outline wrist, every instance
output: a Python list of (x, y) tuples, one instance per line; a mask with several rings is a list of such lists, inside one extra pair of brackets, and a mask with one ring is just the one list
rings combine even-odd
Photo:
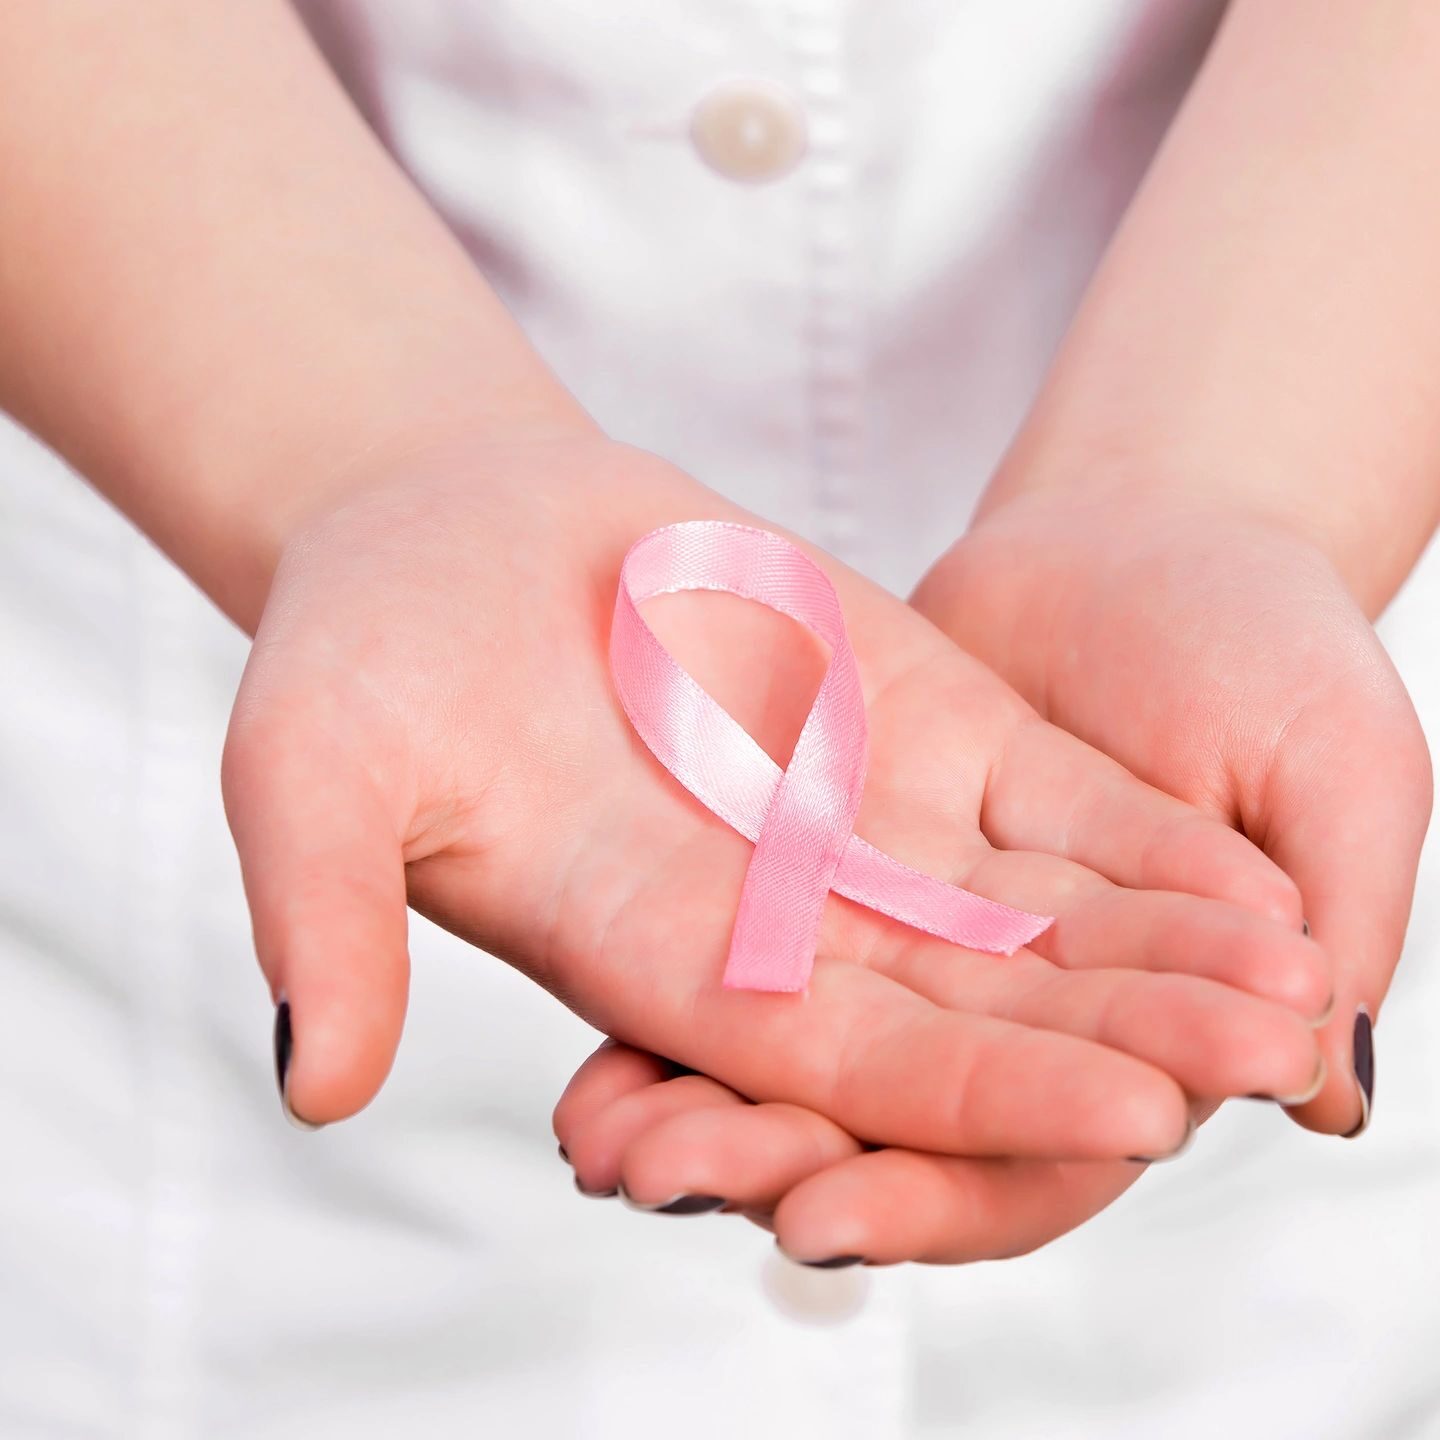
[(582, 409), (547, 373), (532, 374), (498, 394), (460, 358), (448, 358), (438, 366), (415, 365), (398, 384), (354, 383), (339, 390), (321, 385), (319, 399), (309, 392), (284, 423), (261, 427), (233, 450), (220, 444), (216, 428), (199, 422), (172, 449), (167, 461), (178, 468), (174, 481), (156, 487), (158, 494), (172, 493), (189, 478), (191, 496), (201, 496), (184, 511), (182, 524), (169, 534), (157, 523), (144, 526), (228, 616), (252, 633), (264, 606), (277, 564), (287, 548), (328, 513), (400, 477), (425, 470), (436, 457), (598, 433)]
[(1236, 442), (1223, 446), (1191, 441), (1179, 435), (1153, 436), (1117, 423), (1098, 437), (1092, 429), (1057, 426), (1038, 413), (1021, 431), (980, 500), (974, 525), (983, 527), (1001, 515), (1050, 510), (1057, 506), (1110, 511), (1118, 518), (1161, 511), (1252, 531), (1269, 531), (1275, 538), (1319, 553), (1370, 617), (1380, 613), (1414, 564), (1426, 538), (1383, 525), (1363, 504), (1362, 487), (1323, 483), (1312, 456), (1284, 464), (1267, 454), (1265, 444)]

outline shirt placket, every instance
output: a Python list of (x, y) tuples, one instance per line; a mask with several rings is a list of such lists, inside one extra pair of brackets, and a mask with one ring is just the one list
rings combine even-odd
[(809, 292), (807, 330), (811, 491), (815, 522), (811, 534), (826, 549), (858, 565), (861, 561), (860, 475), (863, 453), (865, 370), (864, 316), (857, 271), (856, 166), (845, 57), (845, 6), (841, 0), (789, 0), (787, 16), (792, 65), (809, 121), (810, 151), (798, 181), (806, 187)]

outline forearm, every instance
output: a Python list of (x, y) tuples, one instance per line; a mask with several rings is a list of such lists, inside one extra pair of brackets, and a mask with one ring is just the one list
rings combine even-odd
[(57, 0), (0, 11), (0, 374), (0, 404), (66, 456), (242, 623), (254, 623), (283, 536), (373, 449), (409, 445), (462, 424), (537, 431), (587, 422), (540, 362), (458, 245), (365, 129), (281, 0), (147, 0), (146, 6)]
[(1424, 0), (1318, 4), (1310, 0), (1236, 0), (1206, 65), (1111, 246), (1028, 420), (985, 498), (984, 511), (1034, 490), (1159, 488), (1242, 507), (1298, 531), (1324, 548), (1370, 614), (1377, 614), (1414, 563), (1440, 518), (1440, 128), (1435, 123), (1435, 81), (1440, 72), (1440, 11)]

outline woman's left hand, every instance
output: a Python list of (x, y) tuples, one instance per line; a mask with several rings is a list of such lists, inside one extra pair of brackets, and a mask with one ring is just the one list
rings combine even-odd
[(1013, 1257), (1038, 1248), (1086, 1221), (1125, 1191), (1147, 1169), (1144, 1162), (1057, 1161), (953, 1157), (896, 1148), (868, 1149), (824, 1116), (800, 1107), (780, 1103), (753, 1104), (725, 1086), (613, 1041), (606, 1041), (579, 1069), (556, 1108), (555, 1130), (582, 1192), (598, 1196), (620, 1195), (635, 1208), (681, 1214), (732, 1209), (774, 1233), (783, 1252), (804, 1264), (837, 1269), (841, 1264), (952, 1263)]
[[(1398, 958), (1430, 799), (1429, 757), (1410, 700), (1362, 613), (1314, 547), (1236, 513), (1168, 501), (1049, 494), (995, 510), (936, 567), (915, 599), (920, 608), (964, 647), (985, 657), (1048, 715), (1212, 816), (1242, 825), (1299, 882), (1307, 913), (1337, 967), (1339, 1005), (1323, 1036), (1332, 1066), (1324, 1092), (1290, 1113), (1310, 1129), (1354, 1134), (1369, 1117), (1371, 1075), (1355, 1073), (1356, 1004), (1364, 1003), (1367, 1028)], [(654, 1205), (681, 1195), (719, 1196), (774, 1229), (785, 1252), (810, 1264), (837, 1257), (954, 1262), (1023, 1254), (1078, 1226), (1118, 1197), (1145, 1169), (1130, 1162), (947, 1157), (899, 1149), (868, 1150), (827, 1120), (792, 1106), (750, 1104), (731, 1090), (609, 1043), (578, 1072), (556, 1110), (556, 1129), (584, 1189), (622, 1188), (635, 1202)], [(1196, 1118), (1213, 1113), (1213, 1102), (1196, 1102)]]

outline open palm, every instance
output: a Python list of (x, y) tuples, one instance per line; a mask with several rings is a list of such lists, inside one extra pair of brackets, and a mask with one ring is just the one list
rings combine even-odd
[[(1290, 1113), (1312, 1129), (1355, 1134), (1368, 1119), (1373, 1079), (1368, 1030), (1399, 955), (1430, 801), (1429, 757), (1407, 695), (1369, 624), (1318, 551), (1273, 525), (1188, 502), (1120, 495), (1108, 501), (1082, 496), (1034, 497), (988, 516), (927, 578), (914, 600), (942, 629), (1001, 669), (1045, 713), (1213, 817), (1244, 829), (1296, 878), (1313, 931), (1335, 957), (1337, 1003), (1321, 1038), (1329, 1064), (1325, 1085)], [(898, 1150), (867, 1152), (823, 1116), (788, 1107), (745, 1106), (738, 1095), (697, 1076), (678, 1080), (654, 1059), (607, 1046), (581, 1070), (557, 1110), (557, 1128), (588, 1184), (611, 1177), (643, 1200), (676, 1193), (713, 1192), (756, 1212), (797, 1256), (956, 1261), (1020, 1253), (1071, 1229), (1119, 1196), (1140, 1174), (1134, 1166), (945, 1158)]]
[[(386, 469), (288, 547), (237, 703), (225, 765), (226, 794), (267, 979), (289, 999), (295, 1035), (288, 1098), (312, 1122), (339, 1118), (365, 1103), (383, 1081), (400, 1034), (406, 985), (405, 902), (520, 967), (604, 1031), (713, 1076), (751, 1099), (802, 1104), (867, 1140), (947, 1152), (1097, 1158), (1168, 1153), (1188, 1131), (1187, 1094), (1300, 1094), (1310, 1089), (1319, 1059), (1307, 1020), (1325, 1007), (1331, 984), (1320, 950), (1300, 936), (1294, 887), (1248, 843), (1040, 720), (1014, 692), (913, 611), (831, 562), (867, 691), (872, 766), (857, 831), (911, 864), (999, 900), (1058, 917), (1035, 950), (1006, 959), (958, 950), (831, 897), (809, 994), (793, 998), (723, 990), (719, 980), (749, 847), (675, 785), (630, 731), (609, 688), (605, 641), (621, 556), (641, 532), (678, 519), (745, 517), (669, 466), (606, 441), (581, 438), (501, 448), (476, 443)], [(742, 602), (684, 595), (655, 602), (650, 618), (685, 666), (782, 762), (809, 703), (823, 660), (786, 621)]]

